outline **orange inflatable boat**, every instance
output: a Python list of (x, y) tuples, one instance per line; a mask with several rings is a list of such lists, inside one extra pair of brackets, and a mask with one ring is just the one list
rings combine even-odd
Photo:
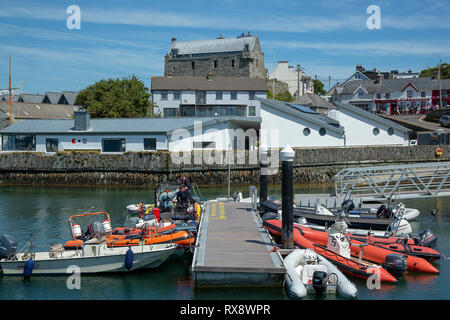
[[(407, 256), (407, 270), (409, 271), (438, 274), (439, 272), (434, 266), (424, 259), (419, 257), (400, 253), (400, 244), (396, 244), (394, 249), (398, 251), (389, 250), (389, 246), (377, 246), (369, 243), (369, 244), (363, 247), (362, 258), (368, 261), (380, 264), (384, 262), (388, 254), (398, 254)], [(300, 231), (303, 236), (314, 243), (327, 246), (328, 241), (328, 234), (322, 231), (314, 230), (310, 228), (294, 224), (294, 228)], [(361, 244), (365, 244), (363, 242), (355, 240), (350, 237), (350, 247), (352, 256), (359, 257), (361, 248)], [(429, 249), (434, 251), (432, 248), (427, 248)], [(424, 247), (423, 250), (427, 250)]]
[[(334, 252), (320, 245), (314, 243), (303, 236), (299, 229), (294, 228), (293, 235), (294, 244), (298, 247), (311, 249), (321, 255), (334, 264), (343, 272), (352, 276), (363, 279), (367, 279), (375, 273), (379, 274), (379, 281), (387, 283), (395, 283), (397, 282), (396, 278), (387, 271), (378, 265), (367, 263), (367, 262), (345, 257)], [(264, 227), (272, 234), (276, 236), (281, 236), (282, 225), (280, 220), (274, 219), (270, 219), (263, 222)]]

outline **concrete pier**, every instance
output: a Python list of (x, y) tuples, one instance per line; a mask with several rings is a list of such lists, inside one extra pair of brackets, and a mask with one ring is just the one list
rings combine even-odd
[(224, 202), (212, 200), (207, 202), (198, 231), (196, 246), (192, 263), (192, 270), (195, 286), (200, 287), (220, 286), (229, 287), (250, 286), (254, 287), (261, 286), (266, 287), (281, 286), (286, 272), (282, 258), (279, 252), (271, 252), (275, 244), (268, 233), (264, 228), (258, 213), (250, 209), (250, 203), (242, 202)]

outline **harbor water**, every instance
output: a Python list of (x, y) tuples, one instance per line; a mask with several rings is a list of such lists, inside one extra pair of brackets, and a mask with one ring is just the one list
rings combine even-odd
[[(56, 299), (70, 300), (75, 299), (89, 300), (104, 299), (200, 300), (211, 299), (279, 300), (290, 299), (281, 288), (239, 288), (195, 289), (190, 270), (192, 255), (187, 253), (182, 256), (172, 257), (158, 268), (128, 273), (81, 276), (81, 289), (68, 289), (67, 282), (68, 276), (43, 276), (27, 278), (0, 275), (0, 299), (29, 300)], [(67, 187), (0, 186), (0, 234), (9, 234), (17, 240), (20, 248), (32, 237), (35, 249), (47, 250), (52, 245), (65, 242), (71, 238), (68, 220), (69, 215), (91, 212), (108, 212), (113, 226), (132, 226), (133, 220), (124, 207), (129, 204), (142, 202), (154, 203), (154, 189), (146, 188)], [(446, 257), (450, 255), (450, 198), (434, 198), (407, 200), (403, 201), (407, 207), (416, 208), (422, 213), (416, 221), (410, 222), (415, 234), (427, 226), (430, 217), (429, 212), (435, 208), (439, 210), (432, 223), (432, 230), (437, 237), (439, 250), (444, 257), (433, 263), (440, 271), (440, 275), (407, 274), (394, 285), (381, 285), (380, 289), (369, 289), (365, 281), (350, 278), (357, 286), (359, 293), (358, 299), (371, 300), (429, 300), (448, 300), (450, 296), (450, 260)], [(330, 192), (333, 188), (329, 185), (295, 185), (294, 193), (315, 193)], [(226, 187), (201, 187), (202, 196), (209, 199), (226, 196), (228, 191)], [(269, 196), (280, 199), (281, 186), (271, 185), (268, 191)], [(233, 186), (230, 192), (241, 191), (244, 197), (248, 196), (248, 186)], [(322, 299), (340, 299), (339, 296), (331, 295)], [(313, 295), (306, 299), (316, 299)]]

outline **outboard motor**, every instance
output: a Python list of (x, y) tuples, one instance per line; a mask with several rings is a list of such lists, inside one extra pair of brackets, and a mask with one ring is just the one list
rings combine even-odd
[(399, 277), (403, 275), (407, 268), (407, 256), (403, 255), (395, 254), (388, 254), (385, 259), (386, 260), (382, 263), (382, 267), (395, 277)]
[(315, 271), (313, 275), (312, 284), (312, 286), (317, 295), (322, 295), (322, 294), (326, 289), (328, 280), (327, 273), (323, 271)]
[(426, 229), (418, 234), (418, 235), (415, 239), (417, 243), (417, 245), (426, 247), (435, 248), (436, 248), (437, 244), (437, 238), (432, 232), (430, 229)]
[(385, 205), (381, 205), (378, 209), (376, 214), (377, 218), (381, 218), (388, 219), (393, 215), (392, 209), (388, 207)]
[(17, 250), (17, 242), (14, 240), (12, 236), (8, 235), (4, 234), (6, 235), (0, 235), (0, 260), (4, 258), (8, 259), (10, 257), (16, 254)]

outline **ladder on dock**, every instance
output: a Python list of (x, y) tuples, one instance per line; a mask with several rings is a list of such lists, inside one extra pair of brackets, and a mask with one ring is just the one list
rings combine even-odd
[(350, 193), (366, 198), (401, 199), (428, 197), (450, 196), (450, 162), (437, 162), (433, 163), (427, 163), (400, 165), (382, 166), (343, 169), (336, 174), (334, 178), (335, 188), (335, 196), (343, 197)]

